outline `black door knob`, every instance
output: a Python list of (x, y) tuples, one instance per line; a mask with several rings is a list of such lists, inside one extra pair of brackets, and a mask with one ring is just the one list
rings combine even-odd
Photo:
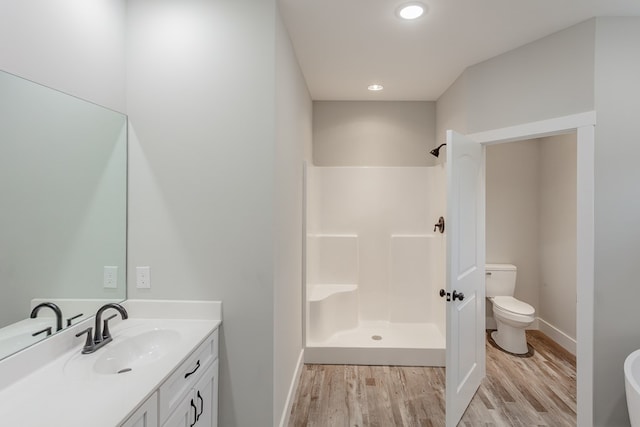
[(456, 290), (454, 290), (452, 296), (454, 302), (457, 298), (458, 299), (461, 301), (464, 299), (464, 295), (461, 291), (459, 294)]

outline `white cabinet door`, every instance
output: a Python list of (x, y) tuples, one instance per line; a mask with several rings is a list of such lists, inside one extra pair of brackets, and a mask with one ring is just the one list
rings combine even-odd
[(193, 393), (189, 393), (177, 406), (175, 410), (163, 425), (163, 427), (194, 427), (198, 409), (197, 408)]
[(216, 360), (203, 376), (197, 384), (194, 390), (197, 409), (196, 423), (194, 427), (217, 427), (217, 407), (218, 371), (218, 361)]
[(158, 402), (157, 391), (152, 396), (147, 399), (144, 404), (133, 413), (120, 427), (159, 427), (158, 420)]

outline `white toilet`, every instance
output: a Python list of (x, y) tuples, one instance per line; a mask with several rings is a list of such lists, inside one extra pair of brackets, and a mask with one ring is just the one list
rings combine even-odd
[(486, 296), (493, 304), (493, 314), (497, 324), (497, 331), (492, 332), (491, 336), (499, 347), (511, 353), (518, 354), (526, 354), (528, 350), (525, 333), (525, 328), (531, 325), (535, 319), (535, 310), (532, 306), (513, 297), (515, 289), (517, 268), (513, 265), (507, 264), (486, 264)]

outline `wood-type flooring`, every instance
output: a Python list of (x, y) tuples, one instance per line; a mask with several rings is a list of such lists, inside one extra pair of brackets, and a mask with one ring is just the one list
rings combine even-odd
[[(445, 426), (445, 368), (421, 367), (331, 365), (304, 365), (289, 422), (290, 427), (314, 426), (323, 427), (345, 426), (372, 427), (414, 426)], [(576, 380), (575, 358), (539, 331), (527, 331), (527, 339), (533, 355), (529, 357), (519, 357), (508, 354), (496, 348), (487, 340), (487, 374), (458, 426), (547, 426), (560, 427), (576, 425)]]

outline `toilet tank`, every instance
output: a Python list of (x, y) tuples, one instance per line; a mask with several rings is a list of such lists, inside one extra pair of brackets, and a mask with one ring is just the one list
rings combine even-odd
[(486, 264), (486, 297), (505, 296), (513, 296), (515, 289), (517, 269), (515, 265), (507, 264)]

